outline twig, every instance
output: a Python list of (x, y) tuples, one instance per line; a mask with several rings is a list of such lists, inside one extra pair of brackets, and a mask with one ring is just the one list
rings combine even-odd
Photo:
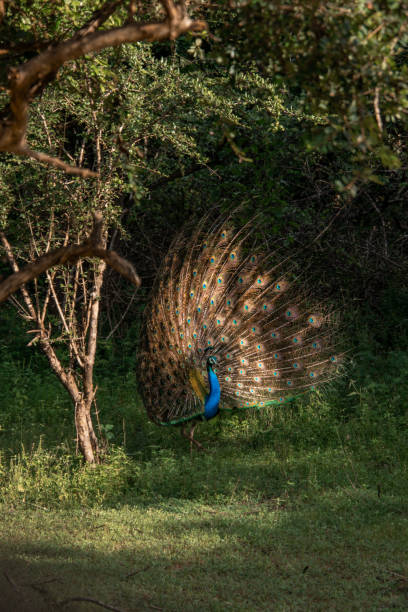
[(19, 587), (8, 573), (4, 571), (3, 573), (5, 577), (10, 584), (15, 590), (19, 590)]
[(380, 131), (381, 134), (383, 131), (383, 124), (381, 116), (379, 101), (379, 88), (378, 85), (375, 89), (375, 94), (373, 103), (374, 105), (375, 115), (379, 131)]
[[(118, 1), (105, 3), (81, 29), (71, 38), (61, 42), (51, 41), (44, 50), (21, 65), (9, 69), (9, 81), (10, 101), (3, 109), (0, 124), (0, 151), (7, 152), (29, 157), (51, 166), (57, 167), (67, 173), (87, 178), (99, 176), (95, 171), (69, 165), (60, 159), (42, 152), (34, 151), (26, 143), (26, 138), (30, 107), (33, 99), (39, 96), (50, 82), (55, 79), (61, 67), (66, 63), (92, 53), (97, 53), (109, 47), (116, 47), (126, 43), (132, 43), (144, 41), (149, 42), (173, 39), (187, 32), (202, 32), (207, 27), (205, 22), (192, 20), (186, 13), (184, 2), (177, 6), (173, 0), (161, 0), (166, 16), (165, 21), (142, 23), (126, 20), (122, 26), (101, 30), (97, 30), (122, 3)], [(4, 3), (0, 1), (0, 22), (2, 17), (2, 10)]]
[(59, 602), (59, 606), (63, 606), (68, 603), (75, 602), (89, 602), (114, 612), (126, 612), (122, 609), (120, 609), (95, 599), (87, 597), (72, 597), (74, 598), (69, 598)]
[(132, 304), (134, 300), (136, 293), (133, 293), (131, 298), (126, 306), (125, 310), (124, 310), (120, 319), (119, 320), (106, 337), (105, 340), (109, 340), (111, 337), (116, 331), (123, 321), (126, 316), (128, 311)]
[(133, 576), (146, 571), (150, 569), (151, 567), (150, 565), (141, 569), (134, 571), (130, 573), (125, 576), (125, 579), (127, 579)]
[[(0, 303), (21, 287), (27, 305), (27, 299), (28, 295), (23, 285), (36, 278), (51, 267), (75, 262), (82, 258), (95, 257), (104, 261), (138, 288), (141, 283), (140, 279), (131, 263), (113, 251), (109, 251), (99, 246), (102, 223), (102, 216), (99, 212), (94, 214), (94, 227), (90, 237), (80, 245), (70, 245), (48, 252), (26, 266), (20, 271), (14, 261), (13, 267), (14, 273), (5, 278), (0, 284)], [(11, 248), (4, 233), (0, 231), (0, 236), (9, 258)], [(29, 305), (30, 315), (37, 319), (34, 307)]]

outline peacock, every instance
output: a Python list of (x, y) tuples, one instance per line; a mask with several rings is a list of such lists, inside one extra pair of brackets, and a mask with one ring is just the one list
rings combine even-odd
[[(339, 358), (335, 351), (336, 319), (330, 311), (314, 305), (305, 283), (297, 276), (291, 258), (280, 256), (280, 248), (273, 255), (254, 248), (260, 228), (254, 220), (235, 231), (231, 217), (222, 217), (210, 222), (208, 215), (195, 228), (182, 231), (173, 242), (158, 274), (142, 328), (142, 343), (138, 365), (139, 387), (149, 418), (159, 425), (180, 425), (185, 436), (198, 447), (203, 448), (194, 438), (194, 428), (198, 422), (211, 420), (222, 412), (284, 404), (300, 394), (332, 379), (337, 374)], [(186, 428), (190, 421), (193, 425), (187, 433)]]

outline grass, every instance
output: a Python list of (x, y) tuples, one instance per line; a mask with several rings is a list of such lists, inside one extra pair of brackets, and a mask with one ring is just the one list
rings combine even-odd
[(83, 466), (75, 454), (72, 407), (43, 361), (4, 352), (1, 357), (0, 454), (0, 610), (84, 610), (102, 609), (89, 601), (60, 603), (67, 599), (89, 597), (123, 611), (156, 610), (174, 611), (277, 610), (407, 610), (408, 604), (408, 355), (399, 336), (387, 352), (373, 350), (373, 339), (360, 339), (361, 350), (356, 363), (336, 386), (279, 409), (243, 414), (202, 426), (197, 435), (209, 453), (191, 453), (176, 428), (158, 428), (144, 418), (128, 363), (118, 370), (103, 362), (98, 372), (98, 401), (103, 429), (112, 444), (104, 464), (93, 468)]
[[(379, 498), (375, 491), (350, 486), (300, 498), (288, 494), (282, 498), (266, 498), (255, 503), (249, 498), (244, 502), (234, 498), (227, 502), (208, 503), (169, 497), (160, 501), (146, 497), (132, 500), (113, 508), (99, 507), (63, 509), (27, 506), (18, 509), (5, 505), (2, 510), (2, 553), (14, 583), (24, 585), (44, 582), (48, 601), (52, 603), (78, 596), (96, 598), (120, 609), (207, 610), (363, 610), (406, 609), (408, 594), (408, 520), (406, 498), (385, 494)], [(89, 610), (90, 604), (75, 603), (66, 609)]]
[[(408, 548), (407, 461), (394, 465), (378, 461), (378, 448), (341, 445), (287, 453), (266, 443), (256, 448), (247, 440), (238, 451), (235, 446), (214, 445), (207, 455), (189, 454), (186, 448), (151, 450), (149, 459), (126, 456), (120, 448), (113, 450), (105, 465), (94, 468), (79, 465), (76, 458), (38, 448), (15, 459), (2, 476), (2, 531), (0, 565), (18, 589), (18, 596), (58, 610), (57, 602), (74, 597), (91, 597), (122, 610), (293, 610), (405, 610), (408, 605)], [(68, 610), (99, 609), (92, 604), (78, 601), (63, 606)], [(4, 574), (0, 578), (1, 592), (11, 587)]]

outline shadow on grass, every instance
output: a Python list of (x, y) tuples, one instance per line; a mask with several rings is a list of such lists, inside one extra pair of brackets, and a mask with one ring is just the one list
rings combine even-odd
[[(124, 610), (160, 609), (165, 610), (306, 610), (406, 609), (408, 602), (408, 557), (407, 506), (402, 498), (388, 496), (380, 497), (367, 490), (350, 488), (321, 494), (307, 500), (291, 500), (279, 506), (272, 500), (255, 504), (236, 503), (214, 506), (174, 499), (161, 504), (153, 500), (149, 508), (135, 504), (117, 509), (92, 509), (77, 511), (8, 510), (3, 511), (3, 536), (1, 546), (2, 570), (8, 574), (8, 587), (2, 574), (0, 588), (12, 589), (15, 597), (28, 598), (32, 595), (37, 604), (53, 609), (62, 599), (79, 596), (94, 598)], [(93, 604), (76, 602), (64, 606), (64, 610), (91, 610)]]

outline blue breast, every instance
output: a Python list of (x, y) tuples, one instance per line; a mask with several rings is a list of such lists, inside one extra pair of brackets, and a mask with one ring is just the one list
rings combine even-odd
[(211, 367), (208, 367), (208, 380), (210, 388), (209, 394), (206, 397), (204, 406), (205, 410), (204, 414), (207, 420), (208, 420), (216, 416), (219, 410), (220, 395), (221, 391), (220, 386), (218, 379), (216, 375), (213, 371)]

